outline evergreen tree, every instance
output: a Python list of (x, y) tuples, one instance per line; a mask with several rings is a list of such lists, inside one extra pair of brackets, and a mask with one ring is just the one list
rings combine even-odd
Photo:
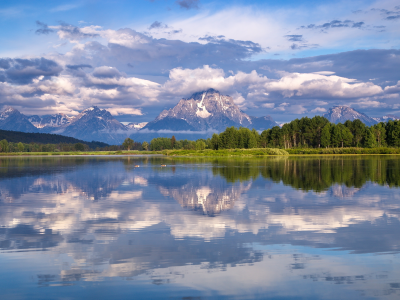
[(176, 139), (174, 135), (173, 135), (171, 139), (171, 148), (174, 149), (176, 143)]
[(372, 129), (367, 127), (365, 131), (364, 143), (364, 147), (371, 148), (376, 147), (377, 144), (376, 139), (376, 138)]

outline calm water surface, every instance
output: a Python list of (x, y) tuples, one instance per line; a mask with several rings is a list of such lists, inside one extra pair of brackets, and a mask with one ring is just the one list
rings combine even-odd
[(170, 159), (162, 157), (118, 157), (0, 158), (0, 299), (400, 299), (400, 156), (350, 156), (320, 158), (220, 159)]

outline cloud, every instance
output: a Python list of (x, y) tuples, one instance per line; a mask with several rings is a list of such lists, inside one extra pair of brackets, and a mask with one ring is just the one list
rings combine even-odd
[(27, 59), (0, 59), (0, 66), (5, 70), (1, 71), (0, 69), (0, 76), (2, 76), (4, 82), (8, 82), (16, 84), (27, 84), (31, 82), (35, 79), (41, 77), (58, 76), (63, 69), (55, 61), (47, 59), (42, 57), (43, 58)]
[(386, 86), (384, 89), (385, 93), (389, 94), (400, 93), (400, 80), (399, 80), (396, 85), (392, 86)]
[(76, 42), (80, 40), (99, 37), (99, 34), (94, 31), (98, 28), (100, 27), (96, 26), (91, 26), (80, 28), (64, 22), (63, 23), (62, 21), (60, 26), (51, 26), (52, 29), (56, 29), (57, 31), (58, 36), (62, 39), (67, 39), (73, 42)]
[(163, 28), (168, 28), (168, 25), (162, 23), (157, 21), (155, 21), (150, 25), (149, 30)]
[(179, 5), (180, 8), (188, 10), (193, 9), (199, 9), (199, 0), (177, 0), (175, 3)]
[(129, 108), (111, 107), (112, 108), (107, 108), (107, 109), (111, 114), (115, 116), (118, 115), (142, 115), (142, 113), (140, 109), (133, 108)]
[(101, 67), (95, 68), (92, 74), (94, 77), (101, 78), (119, 78), (122, 76), (123, 76), (116, 68), (112, 67), (103, 66)]
[(317, 107), (316, 108), (309, 111), (312, 113), (323, 113), (327, 111), (325, 108)]
[(94, 68), (90, 65), (86, 64), (81, 64), (77, 65), (67, 65), (65, 66), (69, 69), (75, 70), (78, 70), (86, 68)]
[(50, 29), (47, 24), (44, 23), (39, 21), (36, 21), (36, 25), (40, 28), (35, 31), (36, 34), (48, 34), (54, 32), (54, 30)]
[(400, 14), (392, 16), (390, 16), (386, 17), (386, 20), (396, 20), (400, 19)]
[(332, 20), (332, 21), (319, 25), (314, 24), (310, 24), (305, 26), (300, 26), (301, 29), (319, 29), (326, 30), (334, 28), (363, 28), (365, 24), (364, 22), (357, 22), (350, 20), (340, 21), (342, 20)]
[(289, 47), (293, 50), (299, 50), (307, 48), (316, 48), (320, 46), (317, 44), (298, 44), (294, 43)]
[(285, 35), (284, 38), (285, 36), (288, 40), (289, 41), (297, 42), (299, 41), (303, 41), (303, 35)]

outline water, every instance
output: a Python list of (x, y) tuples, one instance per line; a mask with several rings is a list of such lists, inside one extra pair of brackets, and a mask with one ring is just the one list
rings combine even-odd
[(349, 156), (348, 157), (243, 159), (171, 159), (163, 157), (100, 157), (0, 158), (0, 299), (398, 299), (400, 292), (400, 218), (400, 156)]

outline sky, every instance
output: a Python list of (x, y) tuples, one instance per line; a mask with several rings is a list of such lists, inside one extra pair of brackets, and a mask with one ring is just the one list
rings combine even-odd
[(400, 4), (398, 0), (366, 1), (293, 1), (289, 0), (269, 1), (143, 0), (119, 0), (42, 1), (1, 0), (0, 8), (0, 106), (10, 105), (28, 115), (41, 115), (59, 113), (74, 115), (93, 105), (109, 110), (120, 122), (150, 122), (164, 109), (172, 108), (181, 100), (196, 92), (212, 88), (232, 97), (237, 105), (247, 114), (258, 117), (268, 115), (280, 123), (307, 116), (322, 115), (335, 105), (347, 105), (372, 117), (381, 117), (388, 114), (400, 115)]

